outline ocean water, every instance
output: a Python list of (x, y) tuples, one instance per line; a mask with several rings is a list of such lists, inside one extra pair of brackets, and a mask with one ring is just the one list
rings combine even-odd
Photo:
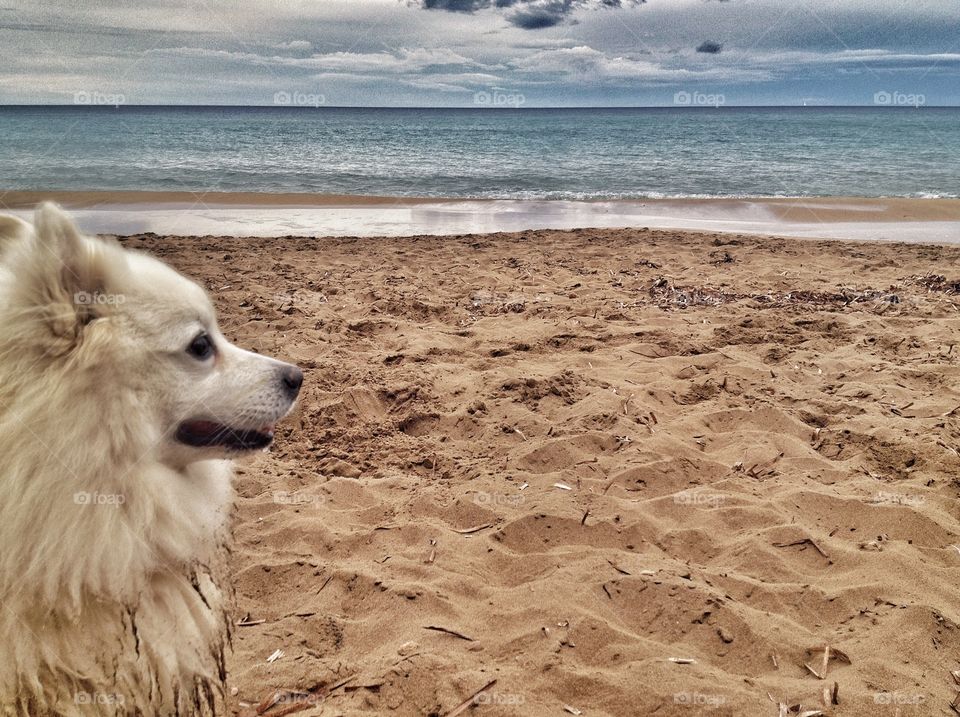
[(0, 107), (0, 189), (250, 191), (405, 196), (525, 199), (592, 199), (751, 196), (870, 196), (955, 197), (960, 195), (960, 108), (714, 108), (486, 110), (482, 109), (402, 109), (81, 106), (75, 107)]

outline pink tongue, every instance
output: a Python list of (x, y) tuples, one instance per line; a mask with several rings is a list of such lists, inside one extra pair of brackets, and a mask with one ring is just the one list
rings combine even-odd
[(219, 431), (223, 428), (220, 424), (208, 421), (193, 421), (188, 424), (190, 431), (196, 434), (206, 436), (211, 435)]
[[(195, 434), (201, 436), (211, 436), (219, 432), (230, 430), (221, 424), (209, 421), (201, 420), (197, 420), (187, 424), (190, 431)], [(275, 429), (275, 424), (267, 424), (256, 429), (257, 432), (265, 434), (272, 434)]]

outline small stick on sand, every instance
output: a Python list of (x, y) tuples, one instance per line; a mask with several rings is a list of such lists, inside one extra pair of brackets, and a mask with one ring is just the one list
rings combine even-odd
[(291, 704), (277, 712), (272, 713), (269, 717), (284, 717), (288, 715), (308, 709), (314, 706), (313, 702), (309, 700)]
[(822, 651), (822, 657), (819, 672), (804, 661), (803, 666), (819, 679), (825, 680), (828, 672), (829, 663), (831, 659), (836, 659), (851, 665), (851, 659), (843, 652), (828, 645), (807, 648), (807, 654), (816, 653)]
[[(821, 646), (819, 645), (806, 649), (807, 654), (822, 652), (823, 650), (830, 660), (838, 660), (847, 664), (852, 664), (850, 657), (840, 649), (825, 645)], [(893, 603), (889, 603), (887, 604), (894, 605)]]
[(465, 529), (454, 529), (454, 532), (461, 534), (470, 534), (478, 532), (487, 528), (493, 527), (493, 523), (488, 523), (482, 525), (471, 528)]
[(463, 640), (473, 642), (475, 641), (475, 639), (454, 630), (442, 627), (443, 626), (425, 626), (424, 629), (441, 632), (451, 635)]
[(607, 562), (619, 573), (625, 575), (630, 575), (632, 574), (615, 564), (613, 561), (608, 559)]
[(252, 619), (248, 612), (244, 617), (237, 621), (235, 625), (243, 627), (249, 626), (253, 626), (265, 623), (267, 619)]
[(777, 543), (773, 543), (773, 547), (781, 547), (779, 548), (808, 544), (815, 548), (823, 557), (829, 560), (829, 556), (819, 546), (812, 538), (804, 538), (798, 540), (787, 542)]
[(455, 717), (462, 714), (476, 704), (476, 698), (496, 684), (497, 680), (493, 679), (452, 710), (446, 713), (443, 717)]

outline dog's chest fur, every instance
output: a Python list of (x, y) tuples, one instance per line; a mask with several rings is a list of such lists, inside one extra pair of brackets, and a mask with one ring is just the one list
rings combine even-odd
[[(231, 601), (226, 574), (227, 521), (232, 500), (228, 464), (219, 461), (193, 465), (188, 473), (179, 474), (159, 465), (139, 476), (143, 490), (130, 489), (123, 506), (91, 505), (80, 531), (60, 536), (67, 560), (47, 567), (64, 571), (58, 595), (25, 586), (6, 600), (7, 609), (0, 612), (0, 631), (14, 638), (0, 649), (0, 714), (62, 717), (80, 715), (214, 715), (223, 712), (224, 659), (229, 640), (228, 609)], [(90, 551), (97, 551), (96, 560), (84, 562), (83, 575), (105, 575), (98, 585), (76, 581), (69, 560), (85, 561)], [(91, 545), (92, 537), (109, 531), (115, 538), (113, 546)], [(111, 559), (123, 564), (120, 570), (112, 569)], [(95, 527), (97, 521), (106, 521), (110, 525)], [(126, 510), (125, 517), (110, 512)], [(123, 527), (126, 520), (138, 524)]]

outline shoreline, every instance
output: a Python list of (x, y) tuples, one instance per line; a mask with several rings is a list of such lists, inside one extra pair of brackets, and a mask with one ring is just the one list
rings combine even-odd
[(49, 198), (70, 209), (83, 229), (91, 233), (115, 235), (147, 234), (193, 236), (283, 237), (397, 237), (417, 235), (438, 236), (548, 230), (643, 228), (803, 238), (960, 245), (960, 199), (825, 197), (795, 198), (683, 198), (631, 200), (533, 200), (434, 198), (304, 194), (153, 192), (125, 191), (108, 192), (12, 191), (0, 193), (0, 208), (27, 219), (34, 205)]
[(86, 209), (155, 205), (178, 205), (218, 207), (363, 207), (466, 203), (493, 203), (500, 202), (560, 204), (558, 203), (633, 205), (656, 207), (727, 207), (757, 205), (769, 208), (783, 219), (799, 221), (960, 221), (960, 198), (824, 196), (803, 196), (685, 197), (569, 199), (401, 196), (332, 194), (296, 192), (208, 192), (149, 190), (0, 190), (0, 206), (9, 209), (27, 209), (44, 200), (52, 200), (67, 208)]

